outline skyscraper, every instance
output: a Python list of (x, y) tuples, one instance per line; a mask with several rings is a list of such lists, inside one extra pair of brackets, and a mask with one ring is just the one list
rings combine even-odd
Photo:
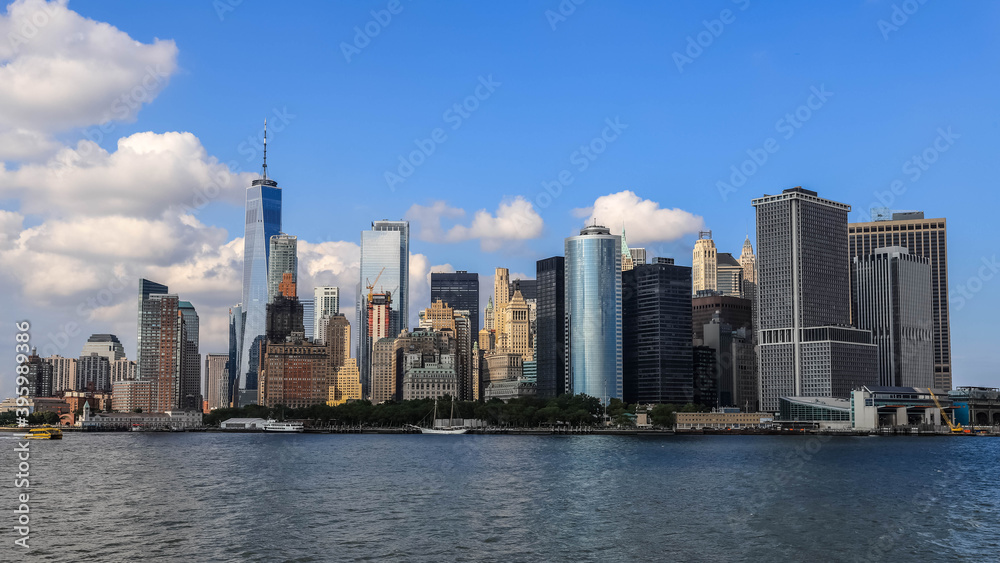
[(904, 247), (888, 247), (875, 250), (871, 256), (853, 258), (852, 279), (852, 316), (859, 329), (871, 330), (878, 349), (880, 384), (885, 386), (934, 388), (934, 362), (931, 269), (929, 260), (909, 253)]
[(205, 365), (204, 369), (205, 377), (205, 387), (204, 396), (208, 404), (209, 409), (224, 408), (229, 406), (229, 398), (227, 393), (228, 383), (228, 377), (227, 366), (229, 359), (229, 354), (215, 354), (211, 353), (205, 355)]
[(183, 318), (184, 358), (181, 395), (182, 399), (181, 407), (187, 409), (201, 409), (202, 405), (201, 384), (201, 378), (200, 371), (201, 367), (200, 344), (200, 324), (198, 315), (193, 305), (187, 301), (178, 301), (178, 308), (179, 312)]
[(779, 398), (787, 396), (847, 398), (854, 387), (877, 384), (876, 348), (868, 331), (852, 328), (850, 324), (850, 262), (848, 253), (847, 218), (851, 206), (818, 197), (816, 192), (798, 187), (784, 190), (780, 195), (767, 195), (752, 200), (757, 219), (758, 322), (755, 327), (758, 333), (761, 398), (761, 409), (777, 413)]
[(139, 379), (150, 382), (151, 392), (149, 404), (138, 406), (146, 412), (162, 412), (182, 408), (182, 373), (187, 349), (183, 326), (184, 319), (179, 309), (179, 301), (177, 295), (155, 294), (143, 301), (143, 315), (144, 323), (140, 328), (142, 339), (137, 356), (137, 371)]
[(311, 297), (310, 299), (298, 299), (303, 309), (303, 325), (306, 337), (313, 340), (316, 328), (315, 305), (314, 301)]
[[(146, 322), (143, 316), (144, 312), (143, 303), (148, 299), (150, 295), (159, 294), (168, 294), (168, 286), (145, 279), (139, 279), (138, 307), (137, 338), (137, 351), (142, 348), (142, 327)], [(137, 372), (137, 378), (141, 377), (140, 371)], [(137, 352), (137, 363), (138, 364), (138, 354)], [(142, 368), (137, 366), (137, 370)]]
[(595, 225), (583, 229), (578, 236), (568, 237), (565, 241), (565, 305), (567, 317), (566, 348), (568, 352), (566, 363), (566, 378), (570, 392), (599, 398), (605, 402), (612, 398), (622, 398), (622, 320), (621, 241), (619, 236), (611, 234), (606, 227)]
[(369, 293), (369, 284), (372, 292), (391, 295), (387, 334), (394, 337), (402, 330), (408, 327), (408, 283), (409, 221), (393, 221), (383, 220), (373, 222), (371, 231), (361, 231), (360, 280), (356, 308), (359, 339), (357, 356), (361, 375), (363, 397), (370, 397), (371, 357), (372, 343), (366, 328), (369, 324), (367, 302), (364, 297)]
[(226, 390), (227, 398), (227, 405), (239, 406), (239, 367), (241, 359), (245, 320), (246, 316), (240, 304), (229, 308), (229, 359), (227, 365), (228, 384)]
[(507, 268), (498, 267), (495, 271), (493, 299), (493, 330), (495, 330), (497, 346), (502, 347), (504, 325), (504, 310), (510, 299), (509, 283), (510, 285), (509, 272)]
[(692, 292), (696, 294), (700, 291), (714, 291), (717, 287), (717, 251), (710, 231), (699, 232), (699, 237), (695, 244), (692, 255)]
[(246, 202), (243, 285), (242, 289), (243, 335), (240, 341), (240, 358), (236, 370), (237, 401), (239, 405), (250, 404), (256, 400), (256, 389), (259, 370), (260, 346), (264, 337), (266, 317), (266, 306), (269, 300), (268, 287), (270, 239), (281, 232), (281, 216), (282, 192), (275, 181), (268, 178), (266, 160), (266, 126), (265, 122), (264, 147), (264, 161), (260, 178), (253, 180), (246, 193)]
[(536, 261), (536, 275), (538, 286), (536, 345), (535, 352), (538, 396), (544, 398), (552, 398), (566, 392), (565, 347), (566, 306), (565, 295), (565, 260), (561, 255)]
[(691, 326), (692, 305), (691, 284), (691, 268), (658, 261), (651, 264), (638, 265), (630, 271), (622, 272), (623, 373), (625, 401), (631, 403), (662, 403), (685, 404), (692, 401), (692, 349)]
[(440, 300), (457, 310), (468, 310), (470, 314), (470, 320), (472, 327), (471, 333), (473, 339), (477, 338), (481, 326), (479, 311), (479, 274), (460, 270), (454, 273), (431, 273), (431, 302)]
[(633, 262), (633, 266), (647, 263), (647, 254), (645, 248), (630, 247), (630, 252)]
[(742, 297), (743, 281), (743, 266), (733, 257), (731, 253), (717, 253), (716, 270), (717, 284), (714, 289), (719, 293), (723, 295), (735, 297)]
[(124, 348), (116, 335), (110, 334), (92, 334), (84, 345), (81, 355), (88, 356), (92, 353), (97, 353), (111, 362), (125, 358), (125, 353)]
[(314, 287), (313, 310), (314, 308), (314, 327), (312, 335), (313, 340), (317, 342), (323, 342), (325, 337), (325, 329), (329, 317), (340, 312), (339, 303), (339, 288), (332, 286)]
[(892, 213), (892, 220), (848, 224), (848, 234), (850, 242), (850, 256), (855, 257), (869, 256), (878, 248), (897, 246), (907, 248), (912, 255), (929, 259), (931, 268), (931, 281), (933, 324), (934, 368), (934, 388), (943, 390), (952, 389), (952, 366), (950, 342), (950, 325), (948, 275), (947, 230), (945, 218), (924, 219), (924, 212)]
[(75, 390), (83, 391), (98, 392), (102, 393), (111, 391), (110, 364), (107, 357), (96, 352), (91, 352), (86, 354), (81, 355), (77, 362), (76, 381), (74, 387)]
[(297, 237), (283, 233), (270, 237), (269, 247), (268, 270), (268, 303), (272, 302), (279, 291), (278, 285), (283, 281), (284, 274), (288, 273), (292, 275), (292, 281), (297, 284)]

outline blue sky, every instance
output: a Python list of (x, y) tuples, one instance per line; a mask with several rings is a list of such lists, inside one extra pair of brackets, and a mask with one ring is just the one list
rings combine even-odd
[[(990, 353), (991, 316), (999, 304), (995, 280), (983, 277), (980, 268), (997, 254), (996, 193), (1000, 131), (997, 105), (1000, 5), (988, 2), (684, 2), (571, 2), (437, 3), (400, 1), (398, 13), (346, 61), (343, 50), (389, 1), (275, 4), (247, 0), (236, 6), (207, 0), (198, 3), (73, 1), (68, 9), (116, 28), (142, 44), (173, 40), (176, 66), (165, 86), (127, 121), (115, 121), (98, 144), (114, 153), (119, 139), (138, 133), (191, 132), (208, 155), (248, 173), (259, 170), (260, 156), (253, 143), (264, 117), (269, 118), (269, 172), (284, 189), (284, 230), (310, 242), (355, 242), (372, 219), (405, 217), (412, 206), (447, 202), (442, 226), (469, 225), (479, 209), (495, 216), (501, 203), (523, 197), (540, 220), (525, 238), (488, 242), (470, 235), (411, 241), (411, 251), (426, 256), (426, 263), (489, 274), (498, 265), (531, 275), (536, 259), (562, 253), (562, 240), (582, 226), (597, 198), (629, 190), (644, 200), (702, 217), (721, 251), (739, 252), (745, 234), (754, 232), (751, 198), (799, 185), (854, 206), (853, 221), (882, 201), (895, 209), (912, 209), (949, 220), (950, 284), (981, 289), (951, 308), (955, 384), (1000, 386)], [(658, 229), (619, 212), (612, 227), (640, 233), (639, 245), (688, 265), (696, 228)], [(12, 312), (53, 325), (81, 299), (78, 294), (32, 306), (30, 284), (23, 278), (4, 281)], [(196, 215), (216, 246), (242, 236), (242, 196), (215, 200)], [(134, 355), (134, 290), (114, 297), (122, 305), (100, 319), (88, 318), (85, 332), (121, 331), (130, 357)], [(446, 136), (405, 181), (390, 189), (384, 176), (440, 127)], [(27, 209), (19, 192), (9, 190), (0, 201), (0, 209), (23, 215), (24, 230), (63, 218)], [(476, 92), (481, 80), (492, 81), (494, 90), (455, 129), (444, 113)], [(217, 330), (224, 322), (224, 307), (239, 300), (238, 285), (229, 297), (217, 288), (207, 292), (203, 314)], [(609, 121), (625, 125), (582, 172), (575, 153), (601, 135)], [(72, 146), (98, 123), (47, 129), (57, 143)], [(740, 167), (756, 168), (736, 191), (721, 195), (718, 185)], [(565, 170), (574, 178), (548, 206), (543, 186)], [(935, 160), (916, 176), (909, 161), (931, 147)], [(183, 251), (173, 249), (172, 263), (157, 258), (156, 268), (185, 265)], [(197, 307), (203, 287), (179, 281)], [(225, 339), (203, 336), (203, 352), (215, 351)], [(0, 156), (9, 172), (32, 160)], [(762, 166), (744, 165), (751, 153), (768, 155)], [(888, 198), (895, 180), (904, 188)], [(789, 113), (800, 127), (787, 128)], [(10, 392), (6, 376), (0, 390)]]

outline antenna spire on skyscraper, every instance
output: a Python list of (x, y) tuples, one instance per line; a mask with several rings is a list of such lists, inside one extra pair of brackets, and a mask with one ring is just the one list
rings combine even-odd
[(267, 146), (266, 127), (267, 121), (265, 117), (264, 124), (263, 149), (263, 163), (262, 178), (267, 180), (266, 150)]

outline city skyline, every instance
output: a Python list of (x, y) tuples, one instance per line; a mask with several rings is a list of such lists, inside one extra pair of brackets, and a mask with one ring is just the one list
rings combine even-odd
[[(282, 228), (300, 239), (301, 287), (340, 286), (345, 312), (357, 297), (359, 230), (377, 218), (406, 219), (412, 224), (409, 326), (415, 326), (415, 312), (430, 304), (430, 270), (481, 272), (480, 285), (488, 289), (496, 266), (509, 267), (511, 279), (534, 279), (535, 261), (558, 253), (563, 239), (595, 219), (616, 231), (624, 216), (630, 244), (687, 265), (697, 230), (712, 230), (720, 252), (736, 253), (753, 224), (750, 198), (801, 185), (853, 206), (849, 222), (865, 222), (871, 206), (924, 210), (929, 217), (949, 217), (949, 278), (954, 294), (951, 325), (954, 385), (1000, 385), (984, 351), (985, 326), (972, 311), (996, 307), (992, 239), (987, 212), (993, 197), (985, 188), (996, 112), (980, 100), (994, 79), (964, 72), (946, 88), (922, 79), (917, 89), (889, 82), (875, 71), (886, 64), (910, 73), (970, 53), (977, 61), (991, 50), (967, 33), (938, 54), (923, 44), (928, 34), (979, 25), (967, 6), (947, 13), (928, 4), (909, 24), (885, 38), (876, 23), (891, 14), (891, 3), (866, 3), (863, 17), (838, 7), (823, 8), (832, 29), (856, 32), (874, 55), (850, 72), (824, 54), (825, 40), (805, 40), (800, 29), (786, 39), (767, 39), (768, 30), (803, 13), (776, 14), (776, 7), (733, 5), (738, 20), (680, 71), (669, 54), (685, 51), (687, 37), (702, 31), (700, 21), (717, 18), (707, 6), (684, 6), (663, 29), (635, 20), (638, 13), (587, 4), (553, 30), (540, 7), (518, 7), (502, 14), (489, 7), (461, 8), (449, 17), (438, 7), (407, 7), (373, 44), (347, 63), (337, 48), (381, 6), (324, 8), (339, 15), (327, 49), (334, 75), (358, 81), (356, 91), (337, 100), (360, 115), (348, 118), (315, 103), (289, 71), (271, 63), (275, 90), (265, 93), (223, 88), (219, 95), (234, 102), (213, 118), (211, 69), (221, 69), (196, 34), (247, 37), (262, 20), (258, 7), (243, 4), (220, 20), (210, 12), (184, 29), (176, 15), (160, 17), (123, 5), (74, 3), (64, 10), (69, 28), (91, 37), (93, 20), (107, 22), (139, 43), (134, 81), (78, 110), (82, 116), (52, 123), (0, 120), (3, 135), (16, 128), (39, 132), (36, 143), (0, 142), (4, 259), (22, 264), (4, 278), (5, 309), (33, 323), (38, 351), (73, 357), (92, 333), (119, 334), (128, 357), (136, 357), (134, 287), (139, 277), (162, 281), (199, 309), (203, 353), (227, 351), (229, 308), (242, 300), (228, 271), (242, 271), (243, 198), (261, 163), (261, 117), (268, 117), (270, 164), (285, 191)], [(525, 81), (539, 71), (564, 81), (579, 73), (578, 65), (523, 61), (491, 56), (479, 62), (453, 54), (454, 70), (432, 69), (440, 82), (399, 97), (363, 98), (382, 83), (364, 76), (392, 68), (404, 82), (415, 78), (392, 62), (423, 24), (438, 17), (468, 19), (469, 25), (455, 34), (485, 48), (469, 34), (491, 19), (501, 30), (527, 20), (526, 42), (562, 54), (578, 52), (580, 36), (609, 30), (601, 63), (623, 52), (624, 29), (658, 49), (657, 78), (633, 77), (636, 61), (626, 61), (620, 86), (603, 86), (584, 75), (564, 86), (547, 83), (537, 111), (529, 111)], [(94, 186), (71, 167), (65, 185), (48, 175), (59, 147), (96, 159), (108, 191), (82, 197), (82, 187)], [(392, 192), (384, 178), (439, 124), (448, 138)], [(453, 130), (454, 121), (435, 120), (455, 102), (477, 94), (488, 97)], [(780, 143), (742, 184), (737, 172), (773, 135)], [(164, 167), (156, 174), (131, 172), (138, 153), (155, 162), (191, 161), (191, 168)], [(788, 141), (774, 122), (801, 107), (813, 109)], [(581, 171), (571, 155), (598, 137), (602, 151)], [(124, 117), (101, 115), (123, 92), (132, 106)], [(729, 97), (703, 95), (724, 80), (744, 80)], [(60, 47), (28, 41), (21, 51), (53, 58)], [(577, 98), (581, 105), (563, 111), (546, 104), (547, 96)], [(940, 197), (959, 188), (987, 203), (969, 207), (963, 197)], [(678, 101), (697, 104), (689, 117), (663, 108)], [(261, 62), (249, 53), (226, 52), (240, 67)], [(152, 84), (132, 98), (128, 92), (150, 72)], [(370, 132), (388, 122), (398, 122), (399, 135)], [(264, 56), (272, 63), (291, 53), (279, 45)], [(292, 22), (279, 13), (273, 23), (280, 34)], [(505, 120), (532, 133), (512, 136)], [(12, 378), (6, 377), (0, 391), (9, 396)], [(116, 243), (96, 252), (104, 236)], [(190, 211), (166, 217), (164, 208)], [(212, 177), (228, 180), (212, 191)], [(663, 92), (676, 83), (681, 93)], [(99, 57), (84, 49), (79, 57)]]

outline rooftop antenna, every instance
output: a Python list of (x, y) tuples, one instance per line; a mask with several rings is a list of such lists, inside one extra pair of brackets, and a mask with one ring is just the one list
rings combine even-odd
[(262, 178), (267, 180), (266, 150), (267, 141), (266, 132), (266, 125), (267, 121), (265, 117), (264, 124), (263, 152), (263, 165)]

